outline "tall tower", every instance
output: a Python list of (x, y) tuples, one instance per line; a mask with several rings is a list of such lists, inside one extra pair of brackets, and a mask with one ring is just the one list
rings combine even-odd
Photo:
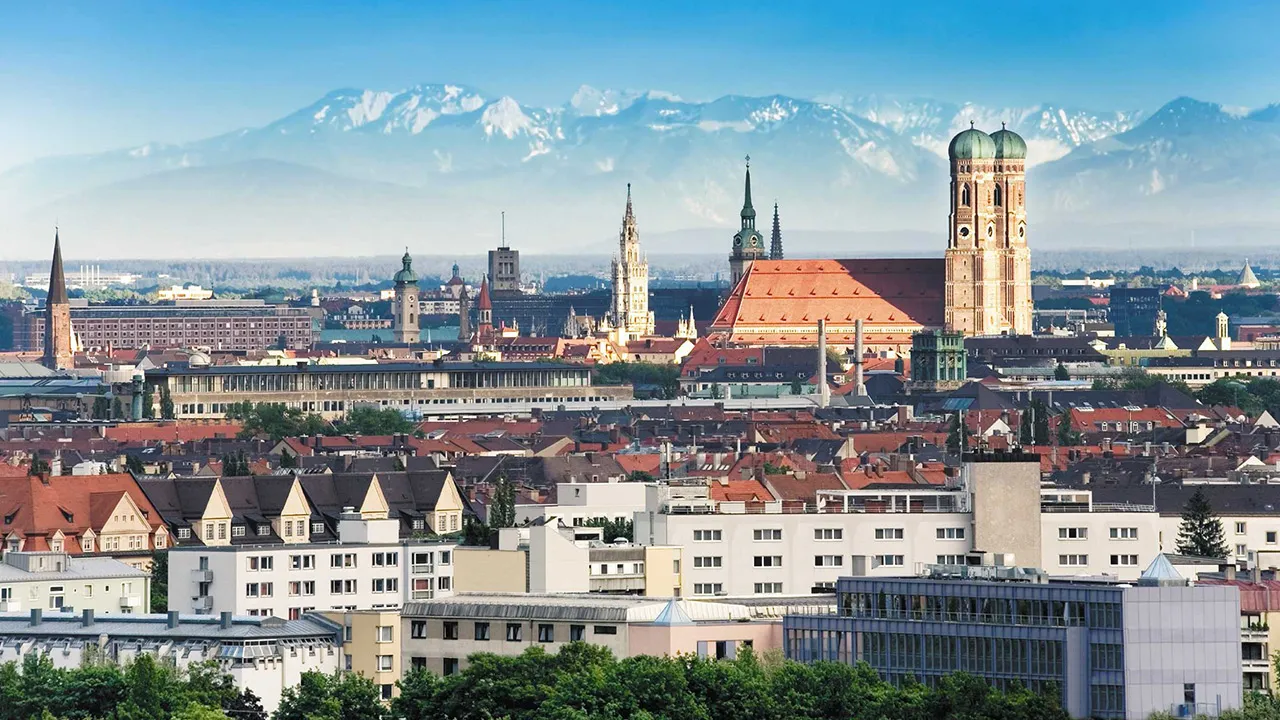
[(518, 294), (520, 290), (520, 280), (521, 276), (519, 251), (511, 248), (505, 240), (505, 211), (502, 216), (501, 238), (499, 247), (488, 252), (489, 279), (491, 284), (491, 292), (497, 295)]
[(419, 292), (416, 275), (412, 269), (412, 259), (407, 250), (402, 258), (402, 268), (394, 275), (393, 324), (393, 335), (396, 343), (416, 343), (420, 340), (419, 317), (420, 310), (419, 301)]
[(754, 260), (764, 259), (767, 255), (763, 237), (756, 229), (755, 224), (756, 214), (752, 205), (751, 194), (750, 159), (747, 155), (744, 191), (744, 205), (740, 213), (741, 229), (733, 236), (733, 245), (730, 257), (731, 286), (735, 286), (747, 271)]
[(476, 341), (481, 342), (487, 342), (493, 340), (492, 311), (492, 302), (488, 277), (486, 276), (482, 281), (477, 303), (477, 322)]
[(630, 184), (628, 184), (626, 206), (619, 240), (620, 250), (619, 257), (614, 259), (612, 266), (613, 289), (612, 304), (612, 322), (614, 327), (633, 337), (649, 336), (654, 334), (654, 317), (648, 308), (648, 263), (641, 257), (637, 225), (633, 210)]
[(775, 201), (774, 209), (769, 259), (774, 260), (780, 260), (784, 259), (782, 236), (779, 216), (778, 205)]
[(73, 340), (69, 300), (66, 287), (59, 233), (55, 228), (55, 241), (45, 313), (45, 334), (42, 364), (52, 370), (61, 370), (73, 367)]
[(459, 327), (458, 336), (458, 340), (462, 341), (466, 341), (470, 340), (472, 335), (470, 317), (470, 299), (464, 282), (461, 287), (458, 298), (459, 307), (458, 318)]
[(991, 135), (995, 146), (993, 202), (996, 226), (996, 242), (1003, 255), (1003, 284), (1000, 304), (1009, 332), (1016, 335), (1024, 335), (1033, 333), (1033, 302), (1031, 294), (1030, 255), (1026, 234), (1025, 177), (1026, 144), (1020, 136), (1004, 127), (1002, 122), (1002, 129)]

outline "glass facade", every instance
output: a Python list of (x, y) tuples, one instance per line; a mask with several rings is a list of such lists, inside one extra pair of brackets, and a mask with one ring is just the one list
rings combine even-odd
[(788, 615), (784, 620), (784, 648), (788, 658), (800, 661), (866, 662), (890, 682), (900, 683), (910, 677), (930, 685), (949, 673), (965, 672), (980, 676), (1001, 690), (1017, 685), (1037, 691), (1060, 693), (1065, 707), (1073, 696), (1077, 705), (1088, 703), (1086, 717), (1124, 718), (1124, 661), (1121, 589), (1103, 586), (914, 579), (841, 578), (837, 584), (836, 615)]

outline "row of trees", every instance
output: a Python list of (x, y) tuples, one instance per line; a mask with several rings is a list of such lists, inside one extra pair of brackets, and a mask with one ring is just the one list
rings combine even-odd
[(242, 438), (264, 437), (277, 441), (284, 438), (308, 435), (344, 435), (348, 434), (375, 435), (409, 434), (415, 431), (415, 425), (395, 409), (364, 406), (352, 408), (343, 419), (332, 423), (313, 413), (304, 413), (301, 409), (270, 403), (253, 403), (248, 401), (231, 404), (227, 414), (228, 418), (242, 422), (243, 428), (240, 434)]
[(0, 720), (229, 720), (268, 720), (259, 700), (251, 691), (237, 689), (232, 678), (221, 671), (214, 662), (194, 664), (182, 672), (148, 654), (141, 655), (124, 667), (109, 662), (89, 659), (80, 668), (56, 669), (48, 656), (33, 652), (24, 656), (21, 665), (12, 662), (0, 665)]

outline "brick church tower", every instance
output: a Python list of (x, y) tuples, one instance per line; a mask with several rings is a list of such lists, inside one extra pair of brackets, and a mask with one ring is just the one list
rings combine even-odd
[(752, 261), (768, 258), (768, 252), (762, 235), (755, 227), (756, 212), (752, 206), (749, 155), (746, 159), (746, 170), (744, 188), (744, 205), (740, 213), (741, 225), (740, 230), (734, 235), (730, 257), (731, 288), (735, 286), (751, 266)]
[(59, 233), (55, 230), (55, 241), (45, 313), (45, 331), (43, 355), (41, 364), (52, 370), (63, 370), (73, 367), (74, 340), (71, 322), (70, 308), (64, 272)]
[(968, 336), (1008, 334), (1020, 335), (1032, 333), (1032, 308), (1029, 251), (1026, 240), (1025, 183), (1026, 144), (1019, 135), (1003, 128), (990, 136), (972, 127), (954, 136), (948, 148), (951, 174), (949, 232), (946, 254), (945, 328)]

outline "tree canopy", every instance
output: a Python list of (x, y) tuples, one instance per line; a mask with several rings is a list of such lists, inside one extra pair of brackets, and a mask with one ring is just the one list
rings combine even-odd
[(1040, 695), (1020, 688), (1001, 693), (976, 677), (960, 674), (944, 678), (934, 687), (908, 682), (898, 688), (882, 680), (868, 666), (831, 663), (805, 664), (757, 659), (747, 648), (734, 660), (712, 660), (690, 656), (668, 657), (636, 656), (617, 661), (606, 648), (572, 642), (553, 655), (535, 647), (514, 658), (481, 653), (470, 657), (467, 669), (443, 678), (424, 670), (412, 671), (400, 681), (401, 695), (392, 701), (391, 716), (408, 720), (488, 720), (495, 717), (513, 720), (720, 720), (939, 720), (955, 718), (1000, 718), (1004, 720), (1067, 720), (1056, 695)]
[(1197, 488), (1194, 494), (1188, 500), (1183, 511), (1177, 539), (1177, 551), (1182, 554), (1213, 558), (1226, 558), (1229, 553), (1225, 540), (1225, 535), (1222, 522), (1214, 512), (1208, 499), (1201, 488)]
[(407, 434), (412, 432), (415, 427), (414, 423), (406, 418), (398, 411), (392, 408), (380, 408), (369, 406), (359, 406), (350, 410), (346, 417), (336, 423), (336, 429), (341, 434), (382, 435)]
[(318, 415), (305, 413), (297, 408), (286, 407), (279, 404), (260, 403), (254, 404), (250, 400), (231, 404), (226, 415), (230, 419), (241, 421), (243, 425), (240, 435), (242, 439), (264, 437), (277, 441), (287, 437), (327, 434), (332, 432), (332, 427)]

